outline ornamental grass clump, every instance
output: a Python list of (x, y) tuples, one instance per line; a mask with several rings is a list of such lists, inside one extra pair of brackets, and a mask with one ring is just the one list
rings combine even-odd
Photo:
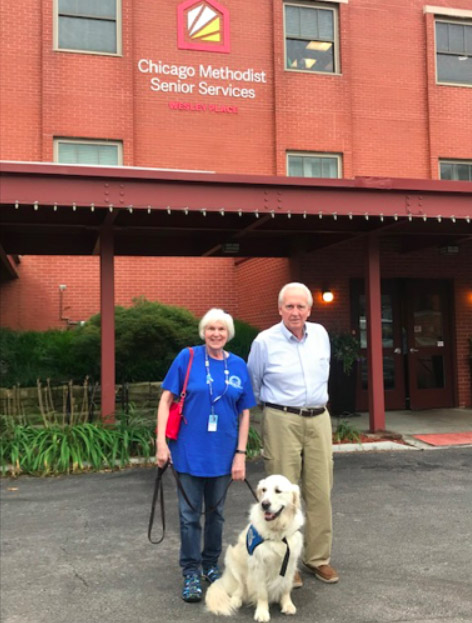
[(252, 458), (256, 458), (260, 455), (262, 448), (262, 442), (261, 437), (257, 429), (250, 425), (247, 444), (247, 456), (250, 460)]
[(147, 460), (154, 456), (155, 451), (153, 431), (147, 427), (129, 425), (121, 420), (114, 425), (106, 426), (100, 423), (81, 423), (63, 426), (55, 424), (42, 428), (26, 425), (2, 425), (3, 433), (0, 442), (0, 458), (2, 473), (10, 471), (12, 475), (26, 474), (39, 475), (49, 475), (107, 468), (123, 467), (129, 464), (132, 456), (139, 456)]
[(333, 440), (335, 443), (346, 442), (360, 442), (360, 433), (356, 426), (346, 420), (341, 420), (338, 424), (335, 431), (333, 435)]

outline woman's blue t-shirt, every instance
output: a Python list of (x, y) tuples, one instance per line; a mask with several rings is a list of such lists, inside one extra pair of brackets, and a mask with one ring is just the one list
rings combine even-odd
[[(188, 382), (183, 414), (186, 421), (182, 421), (177, 441), (168, 441), (175, 469), (179, 472), (202, 477), (214, 477), (230, 474), (238, 439), (239, 413), (256, 405), (246, 364), (242, 358), (230, 353), (226, 361), (229, 374), (227, 391), (214, 405), (214, 413), (218, 416), (216, 432), (209, 432), (208, 426), (211, 409), (210, 395), (205, 364), (205, 346), (194, 346), (194, 357)], [(173, 362), (162, 384), (162, 388), (178, 396), (182, 390), (190, 355), (188, 347), (179, 353)], [(225, 387), (224, 361), (208, 357), (212, 382), (213, 399), (223, 394)]]

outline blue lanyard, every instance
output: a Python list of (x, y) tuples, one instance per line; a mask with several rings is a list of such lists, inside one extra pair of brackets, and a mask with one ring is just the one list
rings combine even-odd
[(206, 378), (208, 386), (210, 398), (211, 409), (211, 413), (214, 414), (214, 404), (222, 398), (226, 393), (228, 389), (229, 381), (229, 372), (227, 364), (227, 358), (223, 351), (224, 372), (225, 378), (225, 386), (224, 390), (220, 396), (213, 398), (213, 380), (211, 376), (210, 369), (210, 364), (207, 350), (205, 347), (205, 358)]

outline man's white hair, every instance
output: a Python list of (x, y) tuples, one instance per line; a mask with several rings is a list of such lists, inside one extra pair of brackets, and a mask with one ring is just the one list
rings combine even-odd
[(312, 307), (313, 303), (313, 299), (312, 294), (308, 287), (304, 284), (299, 282), (292, 282), (283, 286), (279, 293), (278, 299), (278, 303), (279, 307), (283, 304), (285, 294), (288, 290), (297, 289), (302, 290), (306, 296), (308, 306)]
[(212, 308), (202, 317), (199, 323), (199, 332), (200, 338), (204, 340), (204, 332), (207, 326), (212, 323), (217, 322), (222, 322), (226, 327), (228, 331), (228, 340), (230, 340), (234, 337), (235, 333), (234, 322), (232, 316), (228, 313), (221, 309), (217, 308)]

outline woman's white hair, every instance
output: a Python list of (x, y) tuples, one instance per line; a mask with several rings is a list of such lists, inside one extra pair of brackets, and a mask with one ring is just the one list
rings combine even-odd
[(296, 289), (302, 290), (305, 294), (307, 299), (308, 306), (312, 307), (313, 303), (313, 299), (312, 294), (309, 289), (305, 284), (298, 282), (292, 282), (283, 286), (279, 293), (278, 299), (278, 303), (279, 307), (283, 304), (285, 294), (286, 294), (287, 290)]
[(202, 317), (199, 323), (199, 334), (201, 339), (204, 339), (204, 332), (206, 327), (210, 324), (216, 322), (222, 322), (226, 327), (228, 331), (228, 340), (231, 340), (235, 336), (235, 331), (233, 319), (231, 315), (227, 313), (223, 310), (218, 308), (212, 308)]

